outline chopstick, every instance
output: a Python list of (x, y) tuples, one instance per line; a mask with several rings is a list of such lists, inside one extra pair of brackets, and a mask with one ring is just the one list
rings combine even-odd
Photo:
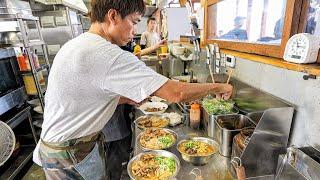
[(233, 73), (234, 69), (229, 69), (229, 74), (226, 84), (229, 84), (232, 73)]
[(216, 83), (215, 82), (212, 69), (211, 64), (209, 66), (210, 75), (212, 80), (212, 83)]

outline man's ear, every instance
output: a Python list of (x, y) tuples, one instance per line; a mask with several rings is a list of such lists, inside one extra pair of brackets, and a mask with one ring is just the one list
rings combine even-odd
[(120, 14), (114, 9), (110, 9), (106, 14), (105, 17), (105, 21), (110, 23), (111, 24), (115, 25), (116, 24), (117, 24), (119, 20), (119, 16), (121, 18)]

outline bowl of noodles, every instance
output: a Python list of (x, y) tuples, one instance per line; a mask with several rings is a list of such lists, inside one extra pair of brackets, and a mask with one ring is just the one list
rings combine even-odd
[(137, 139), (140, 146), (144, 151), (153, 150), (158, 150), (167, 149), (173, 146), (176, 142), (177, 138), (177, 134), (173, 131), (168, 129), (162, 128), (149, 128), (147, 129), (138, 135)]
[(219, 147), (218, 143), (211, 139), (203, 137), (194, 137), (192, 138), (180, 141), (177, 145), (177, 149), (180, 153), (182, 157), (185, 161), (189, 162), (196, 166), (203, 165), (207, 164), (211, 157), (218, 152)]
[(143, 104), (138, 108), (143, 112), (143, 113), (147, 115), (150, 114), (161, 114), (165, 112), (168, 107), (169, 106), (165, 103), (161, 102), (147, 102)]
[(155, 151), (150, 151), (138, 154), (129, 161), (127, 168), (128, 173), (131, 179), (136, 180), (162, 180), (173, 179), (178, 173), (180, 169), (180, 162), (176, 155), (170, 152), (162, 150), (153, 150)]
[(149, 128), (162, 128), (168, 126), (170, 122), (170, 119), (167, 117), (160, 115), (144, 115), (146, 116), (142, 116), (136, 119), (134, 122), (137, 126), (138, 128), (143, 130)]

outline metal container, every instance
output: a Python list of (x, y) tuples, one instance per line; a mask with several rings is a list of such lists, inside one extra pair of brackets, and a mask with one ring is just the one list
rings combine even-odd
[(213, 149), (218, 149), (219, 146), (217, 142), (209, 138), (201, 137), (194, 137), (192, 138), (180, 141), (177, 145), (177, 148), (181, 155), (184, 160), (191, 163), (196, 166), (203, 165), (207, 164), (208, 162), (214, 154), (215, 154), (219, 151), (216, 151), (206, 156), (197, 156), (189, 155), (179, 150), (179, 146), (184, 142), (190, 140), (198, 141), (207, 143), (213, 146), (215, 148)]
[(242, 129), (250, 127), (255, 127), (255, 125), (251, 120), (251, 119), (246, 116), (238, 114), (233, 114), (235, 115), (220, 115), (215, 117), (215, 124), (216, 124), (215, 128), (216, 138), (220, 146), (219, 151), (221, 155), (228, 157), (230, 157), (232, 152), (232, 145), (234, 136), (239, 133)]
[[(177, 133), (176, 133), (172, 130), (164, 128), (159, 128), (157, 129), (161, 129), (173, 135), (174, 136), (174, 140), (171, 146), (170, 146), (163, 149), (168, 149), (175, 145), (176, 141), (177, 141), (177, 137), (178, 137)], [(143, 151), (157, 150), (161, 150), (159, 149), (150, 149), (145, 147), (140, 144), (140, 140), (141, 136), (146, 132), (145, 131), (141, 132), (137, 137), (138, 141), (138, 143)], [(155, 127), (154, 129), (156, 129)]]
[(275, 176), (275, 180), (289, 180), (293, 179), (298, 180), (305, 180), (309, 179), (313, 180), (320, 179), (320, 152), (310, 146), (306, 147), (302, 147), (298, 149), (293, 147), (289, 147), (287, 150), (287, 153), (279, 156), (277, 170)]
[[(211, 115), (206, 112), (204, 108), (203, 111), (203, 115), (202, 113), (203, 121), (203, 125), (206, 131), (208, 136), (213, 139), (216, 140), (217, 140), (216, 137), (215, 128), (216, 130), (216, 124), (215, 122), (216, 116), (221, 116), (219, 115)], [(229, 115), (238, 114), (239, 112), (238, 110), (234, 108), (232, 113), (228, 114), (225, 115)]]
[(142, 155), (147, 154), (154, 154), (166, 157), (169, 157), (174, 159), (176, 163), (176, 169), (175, 173), (168, 179), (174, 179), (175, 175), (176, 177), (180, 169), (180, 162), (177, 156), (170, 152), (162, 150), (152, 150), (154, 151), (150, 151), (142, 153), (141, 153), (132, 158), (129, 162), (127, 168), (128, 176), (129, 174), (130, 178), (134, 180), (137, 179), (133, 174), (131, 170), (132, 164), (135, 160), (139, 159)]
[(0, 43), (3, 44), (17, 44), (21, 42), (22, 36), (21, 38), (21, 33), (17, 32), (4, 32), (0, 33)]

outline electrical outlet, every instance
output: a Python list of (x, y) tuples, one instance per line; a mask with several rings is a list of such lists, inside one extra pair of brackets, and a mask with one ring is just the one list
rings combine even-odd
[(217, 59), (215, 62), (217, 62), (215, 64), (216, 66), (220, 66), (220, 60)]
[(236, 62), (234, 61), (236, 61), (234, 56), (230, 55), (226, 55), (225, 59), (226, 63), (226, 66), (233, 68), (235, 68), (235, 66)]
[(218, 67), (216, 67), (215, 72), (219, 74), (220, 72), (220, 68)]
[(220, 61), (220, 67), (226, 67), (226, 63), (225, 58), (221, 58)]

